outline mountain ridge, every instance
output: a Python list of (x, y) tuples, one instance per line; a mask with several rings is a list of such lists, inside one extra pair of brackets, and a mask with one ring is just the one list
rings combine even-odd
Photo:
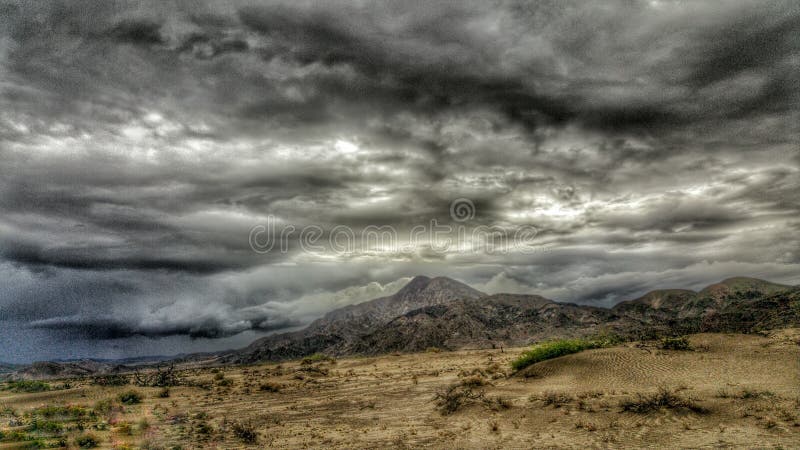
[(329, 312), (321, 318), (314, 321), (304, 329), (289, 333), (268, 336), (255, 341), (245, 348), (224, 357), (225, 362), (251, 362), (263, 359), (285, 359), (304, 356), (317, 351), (325, 351), (336, 354), (348, 353), (358, 338), (373, 331), (393, 318), (422, 307), (439, 305), (462, 298), (481, 298), (486, 294), (458, 281), (445, 277), (429, 277), (420, 275), (415, 277), (394, 294), (343, 307)]
[[(800, 325), (800, 286), (785, 285), (749, 277), (731, 277), (697, 291), (685, 289), (657, 289), (631, 300), (622, 301), (609, 308), (560, 302), (534, 294), (486, 294), (459, 281), (444, 277), (416, 276), (395, 293), (333, 310), (301, 330), (270, 335), (255, 341), (246, 347), (222, 352), (181, 355), (152, 361), (153, 366), (166, 361), (195, 364), (235, 364), (294, 359), (320, 352), (332, 355), (374, 355), (383, 353), (421, 351), (431, 347), (447, 349), (520, 346), (547, 339), (587, 336), (599, 333), (614, 333), (626, 338), (645, 339), (661, 335), (716, 331), (747, 333), (766, 329)], [(148, 365), (143, 359), (134, 359), (125, 364), (121, 361), (105, 361), (89, 364), (85, 361), (36, 363), (17, 367), (13, 373), (30, 378), (97, 371), (114, 373)]]
[[(540, 339), (581, 336), (598, 332), (601, 328), (625, 336), (642, 336), (679, 331), (688, 332), (710, 330), (716, 325), (727, 330), (748, 331), (735, 323), (749, 323), (751, 328), (757, 323), (778, 324), (786, 322), (758, 313), (759, 319), (754, 322), (742, 317), (735, 319), (738, 309), (753, 307), (753, 302), (798, 288), (749, 277), (731, 277), (697, 291), (685, 289), (662, 289), (651, 291), (635, 299), (620, 302), (609, 308), (558, 302), (535, 294), (485, 294), (451, 278), (416, 276), (395, 294), (334, 310), (299, 332), (262, 338), (241, 351), (235, 351), (226, 357), (226, 362), (249, 362), (295, 358), (319, 351), (336, 355), (359, 354), (376, 354), (397, 351), (419, 351), (429, 347), (450, 348), (525, 345)], [(790, 314), (787, 319), (791, 324), (795, 317)]]

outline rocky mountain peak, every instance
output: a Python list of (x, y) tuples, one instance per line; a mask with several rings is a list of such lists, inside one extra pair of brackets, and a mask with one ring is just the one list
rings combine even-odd
[(439, 277), (431, 278), (424, 276), (416, 276), (407, 284), (392, 296), (395, 301), (412, 302), (424, 302), (429, 299), (434, 298), (476, 298), (484, 296), (485, 294), (465, 284), (447, 277)]
[(425, 276), (419, 275), (414, 277), (393, 296), (396, 297), (405, 297), (415, 295), (426, 288), (430, 282), (432, 278)]

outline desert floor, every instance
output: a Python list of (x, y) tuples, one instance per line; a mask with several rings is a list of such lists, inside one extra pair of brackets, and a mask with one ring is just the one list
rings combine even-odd
[[(328, 448), (423, 447), (446, 448), (596, 448), (687, 447), (800, 448), (800, 330), (780, 330), (766, 335), (703, 334), (690, 336), (693, 351), (660, 350), (656, 342), (628, 343), (617, 347), (591, 350), (539, 363), (513, 375), (508, 364), (525, 349), (472, 350), (340, 359), (336, 361), (296, 362), (239, 367), (193, 369), (185, 371), (184, 385), (169, 388), (169, 397), (159, 388), (131, 386), (100, 387), (90, 380), (49, 381), (54, 390), (32, 394), (0, 390), (0, 448), (19, 448), (25, 445), (47, 444), (77, 447), (77, 437), (91, 435), (101, 448), (222, 448), (255, 447)], [(444, 414), (435, 397), (453, 385), (466, 386), (455, 391), (469, 394), (455, 412)], [(624, 411), (624, 404), (640, 405), (660, 389), (669, 390), (671, 401), (650, 411)], [(143, 397), (139, 404), (123, 405), (118, 394), (134, 389)]]

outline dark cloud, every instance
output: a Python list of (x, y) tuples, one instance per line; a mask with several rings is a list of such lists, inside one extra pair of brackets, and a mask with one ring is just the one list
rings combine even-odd
[(115, 25), (112, 29), (108, 30), (107, 34), (114, 39), (120, 42), (147, 46), (160, 44), (164, 43), (164, 39), (161, 33), (161, 24), (148, 21), (126, 20)]
[[(606, 2), (449, 2), (419, 3), (283, 2), (115, 4), (91, 2), (0, 2), (0, 218), (0, 318), (14, 321), (0, 339), (18, 340), (26, 333), (45, 343), (48, 333), (87, 349), (66, 352), (79, 355), (100, 351), (94, 341), (114, 341), (122, 354), (148, 352), (160, 344), (166, 353), (245, 343), (242, 336), (294, 328), (334, 308), (391, 292), (407, 277), (419, 274), (453, 276), (489, 291), (536, 292), (560, 300), (607, 305), (657, 287), (699, 287), (730, 275), (749, 275), (797, 283), (800, 248), (797, 219), (800, 208), (800, 84), (797, 55), (800, 50), (800, 7), (793, 1), (701, 3), (626, 0)], [(254, 253), (248, 240), (251, 228), (273, 218), (283, 227), (318, 226), (323, 240), (337, 227), (393, 226), (401, 235), (433, 220), (453, 226), (448, 206), (456, 198), (470, 198), (476, 211), (469, 225), (537, 227), (534, 253), (438, 252), (425, 241), (409, 252), (371, 248), (345, 255), (304, 251), (296, 235), (278, 240), (283, 252)]]
[(298, 326), (300, 323), (288, 319), (272, 320), (268, 317), (256, 317), (233, 324), (225, 323), (224, 318), (214, 317), (205, 317), (183, 323), (136, 324), (122, 318), (121, 317), (61, 317), (31, 322), (30, 327), (35, 328), (62, 331), (88, 339), (117, 339), (138, 336), (159, 337), (177, 335), (186, 335), (192, 338), (210, 338), (214, 339), (231, 336), (246, 330), (269, 331), (285, 329)]

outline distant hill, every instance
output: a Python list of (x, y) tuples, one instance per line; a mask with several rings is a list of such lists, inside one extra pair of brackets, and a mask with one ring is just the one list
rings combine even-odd
[(0, 362), (0, 374), (8, 373), (13, 372), (21, 367), (21, 365), (15, 364), (10, 363)]

